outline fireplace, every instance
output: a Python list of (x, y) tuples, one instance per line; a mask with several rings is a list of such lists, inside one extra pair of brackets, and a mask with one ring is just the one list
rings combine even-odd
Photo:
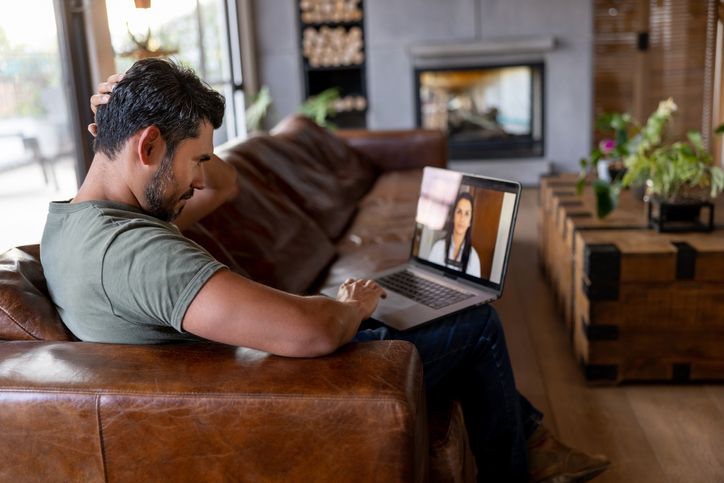
[(526, 64), (473, 67), (417, 68), (415, 72), (417, 99), (417, 125), (421, 128), (442, 130), (447, 133), (451, 160), (472, 160), (508, 158), (539, 157), (544, 155), (543, 97), (544, 63), (526, 63)]

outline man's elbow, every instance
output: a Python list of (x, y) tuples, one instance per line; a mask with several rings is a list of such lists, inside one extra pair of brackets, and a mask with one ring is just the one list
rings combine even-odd
[(289, 346), (289, 355), (293, 357), (320, 357), (333, 353), (348, 341), (344, 340), (340, 321), (331, 316), (326, 317), (322, 316), (317, 316), (312, 325), (303, 334), (299, 334)]
[(229, 202), (237, 196), (239, 192), (236, 169), (230, 164), (222, 161), (218, 162), (222, 172), (221, 180), (222, 182), (220, 189), (224, 202)]
[(307, 337), (296, 346), (295, 351), (298, 354), (297, 357), (320, 357), (325, 356), (334, 352), (343, 344), (337, 336), (326, 331), (315, 331), (316, 333)]
[(229, 182), (230, 181), (226, 187), (225, 192), (224, 202), (229, 202), (235, 198), (236, 198), (239, 193), (240, 189), (237, 182), (236, 171), (232, 168), (233, 172), (229, 178)]

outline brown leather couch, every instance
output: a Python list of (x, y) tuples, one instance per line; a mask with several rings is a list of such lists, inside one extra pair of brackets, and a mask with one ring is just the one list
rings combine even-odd
[[(12, 249), (0, 257), (0, 481), (276, 481), (325, 482), (470, 481), (475, 475), (459, 404), (445, 395), (426, 396), (421, 363), (414, 347), (404, 342), (351, 343), (330, 356), (311, 359), (287, 359), (252, 350), (211, 343), (150, 346), (130, 346), (79, 342), (62, 323), (48, 297), (37, 245)], [(232, 270), (271, 286), (298, 293), (311, 293), (323, 286), (397, 264), (407, 259), (422, 166), (446, 166), (446, 140), (441, 133), (420, 130), (395, 132), (339, 131), (335, 137), (304, 118), (291, 117), (270, 132), (225, 145), (218, 154), (238, 170), (239, 195), (186, 232)]]

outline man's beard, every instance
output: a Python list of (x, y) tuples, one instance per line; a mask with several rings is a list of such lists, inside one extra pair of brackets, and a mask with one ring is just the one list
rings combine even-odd
[(183, 206), (176, 210), (176, 207), (180, 200), (190, 199), (194, 195), (194, 190), (192, 187), (180, 197), (177, 197), (176, 193), (172, 162), (172, 158), (167, 155), (163, 158), (160, 166), (147, 186), (145, 192), (145, 196), (148, 207), (147, 212), (148, 214), (166, 222), (171, 222), (175, 220), (180, 216)]

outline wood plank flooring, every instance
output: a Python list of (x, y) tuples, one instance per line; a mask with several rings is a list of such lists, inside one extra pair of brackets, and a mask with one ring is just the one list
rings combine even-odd
[(522, 197), (503, 297), (494, 303), (503, 321), (518, 388), (531, 402), (545, 414), (544, 423), (567, 444), (589, 452), (606, 454), (613, 464), (596, 482), (617, 482), (724, 483), (724, 384), (632, 384), (616, 386), (596, 386), (586, 382), (576, 360), (552, 293), (538, 265), (537, 246), (537, 216), (538, 190), (524, 188)]

